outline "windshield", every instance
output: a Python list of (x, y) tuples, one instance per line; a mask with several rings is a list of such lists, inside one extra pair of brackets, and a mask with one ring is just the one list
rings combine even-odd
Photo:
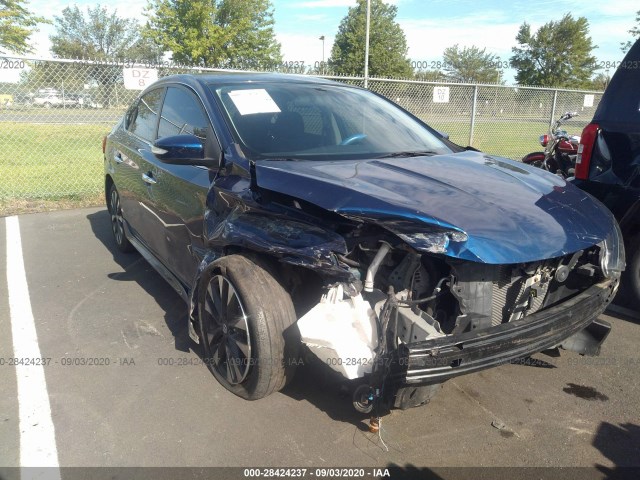
[(222, 105), (235, 137), (249, 158), (258, 159), (266, 158), (328, 160), (383, 157), (391, 155), (442, 154), (451, 153), (452, 149), (441, 139), (409, 115), (391, 103), (368, 91), (342, 86), (295, 83), (252, 83), (240, 85), (210, 86)]

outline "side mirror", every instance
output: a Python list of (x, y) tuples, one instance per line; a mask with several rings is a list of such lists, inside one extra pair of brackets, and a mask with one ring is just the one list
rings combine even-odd
[(161, 138), (155, 141), (151, 150), (155, 157), (165, 163), (183, 165), (196, 165), (205, 166), (209, 168), (214, 168), (220, 166), (221, 156), (221, 152), (216, 142), (211, 139), (207, 139), (206, 144), (216, 144), (212, 146), (205, 147), (202, 140), (193, 135), (177, 135)]
[(443, 138), (447, 140), (449, 140), (449, 134), (447, 133), (436, 130), (439, 135)]

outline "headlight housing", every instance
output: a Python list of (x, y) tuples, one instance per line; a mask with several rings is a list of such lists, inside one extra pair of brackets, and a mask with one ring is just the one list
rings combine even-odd
[(614, 227), (600, 244), (600, 264), (603, 274), (607, 278), (619, 278), (625, 267), (625, 252), (622, 234), (617, 221), (613, 220)]

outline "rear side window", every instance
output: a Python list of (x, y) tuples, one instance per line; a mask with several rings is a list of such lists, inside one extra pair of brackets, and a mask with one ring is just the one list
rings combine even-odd
[(128, 130), (138, 136), (150, 142), (155, 140), (155, 132), (160, 104), (162, 97), (163, 89), (159, 88), (151, 91), (142, 96), (139, 101), (129, 124)]
[(191, 93), (181, 88), (169, 87), (163, 104), (158, 133), (159, 138), (175, 135), (188, 134), (194, 135), (204, 141), (206, 136), (209, 125), (199, 100)]

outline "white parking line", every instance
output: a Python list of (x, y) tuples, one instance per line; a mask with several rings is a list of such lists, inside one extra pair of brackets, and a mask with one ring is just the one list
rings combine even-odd
[[(20, 467), (52, 467), (45, 470), (22, 470), (22, 478), (35, 478), (60, 479), (60, 474), (54, 428), (43, 366), (39, 364), (33, 365), (16, 365), (20, 435)], [(6, 268), (14, 358), (29, 360), (41, 358), (30, 300), (23, 259), (20, 230), (18, 216), (6, 217), (6, 229), (7, 259)]]

